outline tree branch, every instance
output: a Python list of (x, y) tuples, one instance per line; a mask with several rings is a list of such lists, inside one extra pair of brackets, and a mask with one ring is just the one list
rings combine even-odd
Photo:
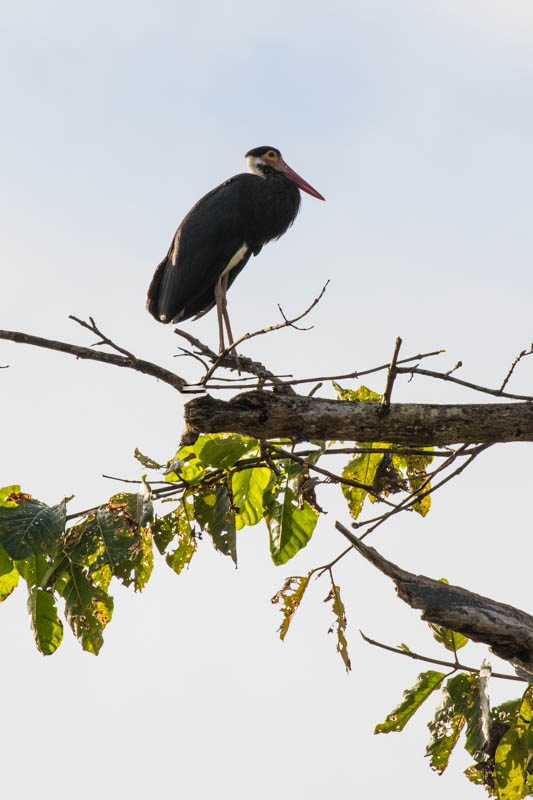
[(339, 522), (335, 526), (350, 542), (360, 554), (395, 583), (398, 596), (413, 608), (422, 610), (422, 619), (442, 626), (450, 630), (461, 633), (470, 639), (487, 644), (497, 656), (510, 662), (521, 674), (526, 673), (533, 683), (533, 617), (511, 606), (471, 592), (466, 589), (406, 571), (382, 556), (373, 548), (364, 544)]
[[(470, 672), (477, 675), (481, 671), (477, 668), (470, 667), (459, 662), (450, 662), (421, 655), (410, 650), (406, 650), (381, 643), (368, 637), (360, 630), (360, 634), (364, 641), (369, 644), (394, 653), (406, 656), (412, 659), (448, 667), (454, 670), (462, 670)], [(504, 673), (491, 672), (492, 677), (525, 682), (527, 678)]]
[(131, 356), (125, 356), (112, 353), (99, 352), (89, 348), (56, 340), (48, 339), (20, 332), (4, 330), (0, 330), (0, 339), (39, 347), (69, 354), (81, 359), (91, 360), (126, 368), (154, 377), (168, 384), (178, 391), (183, 392), (187, 384), (185, 380), (178, 375), (166, 369), (151, 362)]
[(386, 415), (381, 414), (381, 404), (369, 402), (352, 402), (259, 391), (239, 394), (227, 402), (207, 396), (195, 398), (185, 405), (186, 430), (182, 438), (182, 444), (192, 444), (200, 433), (231, 432), (250, 435), (259, 439), (288, 438), (295, 442), (319, 439), (391, 443), (410, 446), (447, 445), (459, 443), (486, 443), (520, 441), (533, 441), (533, 406), (529, 404), (476, 404), (454, 405), (422, 404), (391, 404)]

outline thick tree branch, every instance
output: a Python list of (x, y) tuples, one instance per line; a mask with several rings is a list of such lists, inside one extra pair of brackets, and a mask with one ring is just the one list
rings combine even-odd
[(186, 381), (178, 375), (154, 363), (132, 356), (125, 356), (114, 353), (106, 353), (70, 343), (48, 339), (20, 332), (4, 330), (0, 330), (0, 339), (26, 344), (70, 354), (77, 358), (97, 361), (120, 367), (124, 367), (156, 378), (168, 384), (181, 393), (186, 386)]
[(459, 443), (484, 443), (522, 441), (533, 441), (533, 406), (529, 404), (476, 404), (454, 405), (422, 404), (391, 404), (385, 416), (379, 403), (341, 401), (321, 398), (283, 395), (279, 393), (256, 391), (240, 394), (228, 401), (219, 400), (206, 396), (195, 398), (185, 405), (186, 429), (182, 439), (183, 444), (191, 444), (200, 433), (231, 432), (250, 435), (259, 439), (288, 438), (294, 441), (321, 439), (370, 442), (375, 441), (409, 445), (447, 445)]
[(381, 556), (374, 548), (366, 546), (343, 525), (337, 521), (336, 527), (351, 543), (358, 552), (378, 569), (393, 580), (400, 598), (413, 608), (422, 610), (422, 619), (463, 634), (474, 641), (486, 643), (497, 656), (510, 662), (522, 674), (527, 673), (533, 683), (533, 617), (511, 606), (471, 592), (461, 587), (452, 585), (421, 575), (416, 575), (405, 570)]

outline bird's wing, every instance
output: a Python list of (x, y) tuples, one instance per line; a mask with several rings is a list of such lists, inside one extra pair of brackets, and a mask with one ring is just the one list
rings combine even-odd
[[(214, 189), (202, 198), (190, 211), (179, 226), (167, 255), (157, 269), (148, 293), (148, 309), (154, 316), (162, 321), (185, 319), (200, 311), (199, 304), (212, 301), (215, 284), (231, 260), (246, 241), (242, 212), (242, 196), (249, 179), (255, 177), (244, 173), (235, 176)], [(243, 254), (243, 260), (250, 257), (250, 252)], [(241, 260), (234, 268), (243, 267)]]

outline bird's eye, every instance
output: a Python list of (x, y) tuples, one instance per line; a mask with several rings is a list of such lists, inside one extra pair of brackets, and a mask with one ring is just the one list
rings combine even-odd
[(278, 156), (276, 152), (272, 150), (270, 150), (266, 153), (266, 157), (270, 159), (274, 160), (278, 158)]

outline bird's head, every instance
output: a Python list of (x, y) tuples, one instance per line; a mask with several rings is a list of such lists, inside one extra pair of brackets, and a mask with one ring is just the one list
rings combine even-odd
[(264, 178), (281, 174), (292, 181), (303, 191), (321, 200), (326, 199), (293, 170), (287, 165), (278, 149), (268, 146), (263, 146), (249, 150), (246, 154), (246, 158), (249, 172)]

